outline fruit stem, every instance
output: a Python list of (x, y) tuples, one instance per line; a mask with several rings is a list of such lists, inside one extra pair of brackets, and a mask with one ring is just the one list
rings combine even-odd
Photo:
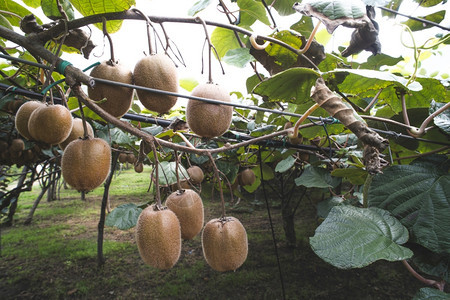
[(78, 99), (80, 114), (82, 120), (84, 135), (83, 133), (83, 138), (86, 139), (87, 139), (89, 134), (88, 133), (87, 124), (86, 126), (86, 121), (83, 109), (82, 104), (80, 100), (81, 99)]
[(208, 79), (208, 83), (213, 83), (212, 72), (212, 50), (214, 50), (216, 54), (219, 61), (219, 63), (222, 69), (223, 74), (224, 74), (224, 70), (222, 65), (218, 54), (217, 51), (211, 41), (208, 32), (205, 21), (201, 18), (200, 17), (196, 17), (195, 19), (196, 21), (201, 23), (204, 29), (205, 33), (205, 39), (208, 44), (208, 64), (209, 72)]
[(183, 190), (181, 186), (179, 175), (179, 162), (178, 151), (176, 150), (174, 150), (175, 157), (176, 169), (175, 171), (177, 183), (178, 191), (182, 191)]
[(134, 8), (131, 10), (138, 13), (141, 15), (142, 15), (146, 22), (147, 30), (147, 34), (149, 49), (149, 54), (152, 55), (156, 54), (156, 53), (153, 48), (151, 41), (151, 34), (150, 27), (154, 28), (150, 20), (147, 15), (146, 15), (141, 11), (135, 8)]
[(222, 213), (221, 218), (225, 218), (226, 211), (225, 210), (225, 203), (224, 199), (222, 186), (220, 178), (218, 169), (212, 156), (210, 152), (207, 152), (207, 154), (211, 162), (214, 172), (214, 174), (219, 186), (219, 190), (221, 203)]
[(188, 147), (195, 149), (195, 146), (191, 145), (193, 144), (189, 142), (191, 141), (187, 140), (187, 138), (180, 132), (175, 132), (175, 134), (182, 138), (184, 142), (185, 142)]
[(298, 135), (298, 131), (299, 127), (304, 120), (312, 113), (318, 108), (321, 106), (317, 103), (316, 103), (310, 107), (295, 124), (293, 130), (293, 137), (297, 137)]
[(103, 32), (104, 36), (106, 36), (108, 40), (110, 47), (110, 59), (111, 65), (114, 65), (116, 61), (115, 60), (114, 53), (114, 49), (112, 39), (107, 30), (106, 23), (106, 18), (103, 17), (102, 19), (103, 21)]
[(154, 162), (155, 168), (155, 178), (156, 202), (156, 206), (159, 210), (160, 209), (162, 208), (160, 191), (159, 186), (159, 172), (158, 167), (159, 169), (158, 163), (159, 163), (158, 159), (155, 145), (153, 141), (149, 143), (152, 149), (154, 156), (155, 164)]

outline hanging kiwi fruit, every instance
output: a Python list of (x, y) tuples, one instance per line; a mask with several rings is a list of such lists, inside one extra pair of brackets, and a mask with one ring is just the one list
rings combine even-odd
[(192, 166), (187, 169), (188, 176), (189, 174), (190, 182), (193, 184), (199, 184), (203, 181), (204, 177), (204, 173), (202, 169), (200, 167), (196, 166)]
[(73, 121), (71, 113), (65, 106), (59, 105), (48, 105), (39, 107), (32, 112), (29, 118), (28, 125), (28, 131), (32, 139), (51, 145), (56, 145), (64, 141), (70, 134), (73, 125)]
[[(88, 94), (91, 99), (98, 101), (99, 106), (108, 113), (115, 117), (119, 118), (129, 111), (132, 104), (133, 96), (133, 89), (131, 88), (106, 84), (104, 83), (96, 82), (93, 88), (88, 87)], [(119, 82), (129, 84), (133, 84), (133, 75), (130, 68), (112, 60), (104, 61), (92, 69), (90, 76), (96, 78)], [(105, 101), (99, 101), (101, 100), (107, 100)]]
[[(72, 129), (69, 135), (64, 141), (59, 144), (59, 146), (63, 151), (71, 141), (84, 137), (84, 131), (83, 120), (80, 118), (76, 118), (74, 119), (73, 120), (73, 124)], [(94, 137), (94, 134), (92, 126), (88, 123), (86, 121), (87, 132), (88, 136), (92, 138)]]
[(240, 267), (246, 260), (248, 253), (248, 242), (246, 230), (239, 220), (230, 216), (211, 220), (206, 224), (203, 230), (201, 238), (204, 258), (210, 267), (217, 271), (223, 272), (228, 271), (233, 271)]
[(157, 205), (151, 205), (144, 209), (139, 216), (136, 227), (136, 241), (141, 259), (147, 264), (158, 269), (164, 270), (172, 268), (179, 259), (181, 252), (181, 233), (180, 224), (177, 217), (174, 212), (166, 208), (157, 208)]
[(190, 189), (185, 189), (176, 191), (170, 194), (166, 200), (166, 206), (176, 214), (180, 223), (181, 229), (181, 237), (185, 240), (189, 240), (195, 237), (201, 230), (203, 226), (204, 220), (204, 212), (203, 203), (201, 198), (199, 194), (194, 191)]
[(110, 172), (111, 158), (111, 149), (108, 143), (102, 139), (98, 138), (88, 138), (82, 139), (77, 139), (68, 144), (63, 153), (61, 167), (63, 177), (67, 183), (78, 191), (83, 192), (91, 191), (102, 184)]
[(256, 180), (256, 176), (252, 169), (248, 168), (246, 168), (238, 174), (238, 181), (241, 186), (248, 186), (252, 185), (255, 181)]
[[(166, 53), (161, 54), (154, 51), (152, 44), (152, 40), (150, 31), (151, 23), (147, 16), (138, 10), (134, 10), (145, 18), (147, 23), (147, 31), (149, 51), (149, 55), (139, 60), (135, 66), (133, 73), (135, 82), (136, 85), (148, 88), (156, 89), (176, 93), (178, 92), (178, 76), (175, 64), (173, 62)], [(167, 113), (177, 102), (177, 96), (155, 93), (138, 89), (136, 89), (138, 98), (144, 107), (160, 114)]]
[[(202, 137), (211, 138), (220, 136), (228, 130), (232, 120), (233, 108), (232, 106), (208, 103), (203, 101), (190, 99), (188, 102), (186, 109), (186, 119), (189, 127), (193, 132)], [(192, 96), (228, 102), (232, 102), (229, 93), (222, 86), (211, 83), (206, 83), (196, 86), (191, 94)]]

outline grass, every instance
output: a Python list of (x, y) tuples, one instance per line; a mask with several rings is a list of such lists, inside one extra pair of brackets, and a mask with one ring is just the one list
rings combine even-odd
[[(203, 259), (200, 235), (189, 241), (183, 241), (180, 259), (173, 269), (161, 271), (145, 265), (140, 258), (134, 239), (134, 229), (123, 231), (113, 228), (105, 227), (104, 252), (106, 262), (101, 268), (97, 267), (97, 227), (103, 189), (99, 188), (86, 196), (88, 201), (81, 201), (78, 192), (61, 189), (61, 200), (49, 202), (43, 199), (36, 210), (32, 224), (28, 226), (22, 225), (39, 191), (36, 187), (33, 191), (22, 194), (19, 199), (19, 206), (13, 227), (1, 229), (0, 294), (2, 299), (146, 299), (282, 299), (281, 284), (267, 213), (264, 207), (253, 205), (244, 198), (241, 202), (245, 213), (229, 213), (239, 219), (246, 228), (249, 242), (249, 254), (243, 266), (236, 271), (221, 273), (212, 270)], [(411, 299), (417, 289), (417, 282), (403, 270), (401, 265), (377, 263), (372, 267), (354, 271), (345, 271), (334, 269), (316, 257), (307, 244), (307, 238), (312, 235), (317, 224), (312, 204), (304, 202), (296, 219), (299, 247), (295, 251), (285, 246), (279, 210), (272, 208), (277, 245), (287, 299)], [(110, 193), (111, 207), (130, 202), (143, 203), (152, 197), (147, 192), (149, 177), (148, 171), (138, 174), (131, 170), (125, 170), (113, 180)], [(216, 197), (214, 201), (204, 196), (205, 222), (220, 215), (220, 204)]]

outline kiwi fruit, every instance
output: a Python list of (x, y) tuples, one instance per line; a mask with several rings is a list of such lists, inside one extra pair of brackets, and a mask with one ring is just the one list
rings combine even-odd
[[(131, 106), (133, 98), (133, 90), (132, 88), (117, 86), (96, 82), (94, 88), (88, 88), (88, 94), (90, 98), (97, 101), (105, 99), (107, 100), (99, 103), (98, 104), (101, 108), (111, 115), (118, 118), (122, 117), (126, 113), (127, 113)], [(131, 69), (119, 63), (113, 63), (110, 61), (104, 61), (92, 69), (90, 76), (96, 78), (109, 80), (129, 84), (133, 84), (133, 75)]]
[(164, 270), (172, 268), (179, 259), (181, 252), (181, 233), (180, 224), (177, 217), (174, 212), (166, 208), (159, 209), (154, 204), (144, 209), (139, 216), (136, 227), (136, 241), (140, 255), (145, 263), (153, 267)]
[(126, 163), (127, 161), (127, 154), (122, 152), (123, 153), (120, 153), (118, 157), (118, 161), (121, 163)]
[[(220, 136), (228, 130), (231, 123), (233, 110), (232, 106), (213, 104), (204, 102), (197, 100), (189, 99), (186, 109), (186, 118), (188, 126), (193, 132), (202, 137), (210, 138)], [(210, 83), (201, 84), (194, 88), (191, 94), (193, 96), (228, 102), (232, 102), (229, 93), (222, 87), (216, 84)]]
[(15, 120), (15, 127), (21, 136), (28, 140), (31, 140), (32, 138), (29, 132), (28, 127), (28, 123), (30, 116), (34, 110), (38, 109), (39, 108), (45, 107), (45, 104), (41, 102), (37, 101), (29, 101), (20, 106), (16, 113)]
[(0, 140), (0, 153), (2, 153), (8, 150), (9, 146), (9, 145), (6, 141)]
[(48, 105), (37, 109), (32, 112), (29, 118), (28, 125), (28, 131), (33, 139), (50, 145), (55, 145), (63, 142), (70, 134), (73, 124), (73, 120), (70, 111), (65, 107), (61, 105)]
[(231, 216), (218, 219), (212, 219), (204, 227), (201, 238), (204, 258), (210, 267), (217, 271), (223, 272), (226, 271), (233, 271), (240, 267), (246, 260), (248, 253), (248, 243), (246, 230), (239, 220)]
[(252, 185), (255, 181), (256, 180), (256, 176), (254, 172), (249, 168), (247, 168), (245, 169), (239, 173), (238, 178), (239, 184), (242, 186)]
[(111, 149), (108, 143), (102, 139), (98, 138), (88, 138), (86, 139), (77, 139), (68, 144), (63, 153), (61, 167), (63, 177), (67, 183), (78, 191), (87, 192), (94, 189), (102, 184), (110, 172), (111, 158)]
[(190, 181), (194, 184), (199, 184), (203, 181), (204, 177), (204, 174), (201, 168), (197, 166), (192, 166), (187, 169), (187, 172), (190, 178)]
[(9, 151), (14, 152), (20, 152), (24, 150), (25, 149), (25, 145), (23, 140), (21, 139), (14, 139), (11, 141), (11, 145), (9, 147)]
[[(72, 141), (76, 139), (83, 138), (84, 136), (84, 130), (83, 123), (82, 119), (78, 118), (74, 118), (76, 119), (73, 119), (73, 124), (72, 129), (69, 135), (63, 142), (59, 144), (59, 147), (63, 150), (65, 149), (68, 144)], [(89, 137), (93, 138), (94, 134), (92, 126), (87, 122), (86, 121), (87, 132)]]
[[(134, 76), (135, 84), (140, 86), (172, 92), (178, 92), (178, 77), (176, 68), (174, 64), (168, 56), (164, 54), (155, 54), (153, 55), (149, 55), (139, 60), (136, 65), (133, 72)], [(162, 114), (167, 112), (177, 103), (177, 97), (137, 89), (137, 94), (140, 101), (145, 108)]]
[(134, 168), (135, 172), (138, 173), (142, 173), (143, 171), (143, 169), (144, 167), (142, 162), (138, 163), (134, 166)]
[(203, 203), (201, 198), (199, 194), (194, 191), (190, 189), (176, 191), (170, 194), (166, 200), (165, 205), (176, 214), (180, 223), (181, 229), (181, 237), (185, 240), (189, 240), (195, 237), (201, 230), (203, 226), (204, 220), (204, 214)]
[(136, 156), (132, 153), (128, 153), (126, 157), (126, 162), (131, 163), (129, 164), (133, 164), (135, 163), (137, 159)]

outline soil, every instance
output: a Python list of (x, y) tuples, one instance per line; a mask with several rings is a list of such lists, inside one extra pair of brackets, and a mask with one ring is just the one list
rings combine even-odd
[[(270, 208), (276, 241), (276, 251), (271, 232), (271, 226), (263, 198), (259, 201), (242, 199), (238, 210), (227, 212), (240, 220), (245, 227), (249, 236), (249, 255), (243, 266), (234, 272), (219, 273), (211, 269), (202, 258), (200, 235), (189, 241), (183, 241), (182, 252), (179, 262), (171, 270), (159, 271), (143, 264), (134, 241), (134, 228), (126, 231), (105, 227), (105, 240), (120, 243), (124, 247), (105, 253), (105, 265), (98, 267), (96, 254), (72, 260), (57, 255), (53, 257), (39, 256), (22, 257), (13, 254), (2, 257), (0, 261), (0, 299), (232, 299), (397, 299), (412, 299), (416, 292), (424, 286), (409, 273), (400, 262), (378, 261), (363, 269), (341, 270), (327, 264), (314, 254), (309, 245), (308, 238), (313, 235), (318, 222), (315, 212), (315, 204), (307, 200), (301, 203), (296, 216), (297, 248), (288, 247), (284, 237), (280, 209), (273, 204)], [(39, 207), (31, 226), (40, 229), (61, 224), (72, 226), (83, 223), (85, 230), (79, 234), (68, 235), (65, 240), (70, 248), (70, 241), (91, 241), (94, 246), (97, 239), (98, 214), (83, 217), (53, 216), (51, 220), (39, 215)], [(205, 221), (220, 216), (220, 205), (218, 200), (207, 200), (205, 204)], [(17, 218), (14, 227), (1, 229), (3, 237), (12, 231), (24, 229), (23, 220)], [(138, 198), (120, 197), (113, 200), (112, 207), (129, 202), (142, 203)], [(100, 197), (91, 197), (87, 205), (100, 208)], [(64, 199), (51, 203), (56, 207), (70, 201), (82, 201)], [(3, 247), (30, 247), (25, 242)]]

